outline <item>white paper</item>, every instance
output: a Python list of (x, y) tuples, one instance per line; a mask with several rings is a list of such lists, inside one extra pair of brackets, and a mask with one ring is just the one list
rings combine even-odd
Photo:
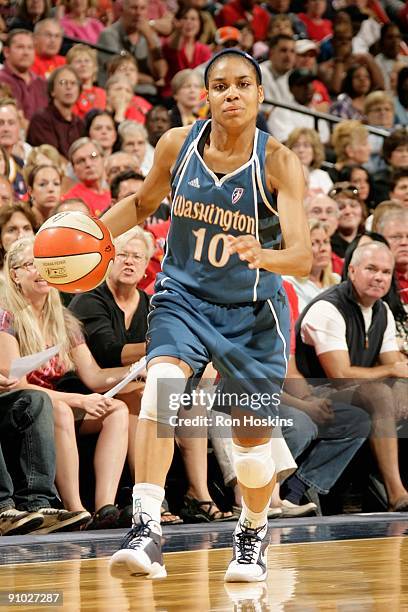
[(140, 360), (132, 365), (129, 372), (124, 378), (108, 391), (104, 393), (104, 396), (110, 398), (114, 397), (117, 393), (123, 389), (128, 383), (132, 381), (136, 378), (145, 370), (146, 366), (146, 358), (142, 357)]
[(19, 379), (31, 372), (37, 369), (52, 358), (60, 351), (60, 347), (58, 344), (43, 351), (13, 360), (10, 367), (9, 377)]

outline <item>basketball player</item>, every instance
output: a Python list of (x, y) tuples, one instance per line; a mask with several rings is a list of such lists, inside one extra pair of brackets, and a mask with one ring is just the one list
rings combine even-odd
[[(166, 253), (153, 298), (147, 340), (148, 371), (137, 431), (136, 482), (133, 491), (134, 509), (133, 528), (111, 560), (111, 569), (144, 574), (150, 578), (163, 577), (166, 573), (161, 552), (160, 508), (163, 500), (165, 479), (173, 457), (173, 437), (157, 437), (157, 422), (168, 422), (168, 415), (158, 408), (158, 383), (168, 379), (179, 383), (181, 393), (192, 374), (199, 375), (211, 360), (221, 376), (244, 379), (283, 380), (286, 372), (289, 326), (289, 314), (280, 274), (307, 276), (311, 265), (311, 245), (303, 207), (304, 183), (302, 168), (296, 155), (256, 127), (257, 108), (264, 98), (259, 65), (251, 56), (235, 49), (227, 49), (213, 57), (206, 68), (205, 81), (212, 119), (166, 132), (157, 145), (153, 167), (138, 194), (124, 199), (103, 216), (103, 220), (115, 236), (140, 223), (154, 211), (172, 189), (172, 217)], [(279, 463), (270, 429), (265, 428), (257, 438), (235, 433), (233, 443), (234, 468), (243, 494), (243, 509), (233, 536), (233, 557), (224, 580), (238, 582), (262, 581), (266, 578), (267, 512), (275, 479), (275, 465)], [(277, 408), (270, 405), (271, 414), (277, 415)]]

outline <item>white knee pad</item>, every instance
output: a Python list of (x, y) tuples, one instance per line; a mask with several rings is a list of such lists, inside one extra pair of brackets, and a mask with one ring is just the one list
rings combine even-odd
[(171, 417), (177, 415), (177, 410), (175, 407), (178, 398), (184, 391), (186, 383), (186, 378), (182, 369), (177, 365), (170, 363), (156, 363), (148, 369), (145, 387), (142, 398), (139, 419), (145, 419), (155, 421), (167, 425), (172, 425)]
[(285, 440), (282, 434), (280, 427), (275, 427), (273, 431), (271, 442), (271, 447), (272, 459), (276, 467), (276, 473), (277, 481), (280, 482), (296, 471), (297, 465)]
[(271, 449), (271, 440), (264, 444), (252, 447), (244, 447), (232, 442), (232, 450), (233, 464), (238, 481), (248, 488), (262, 488), (270, 482), (275, 472), (275, 464), (272, 458)]

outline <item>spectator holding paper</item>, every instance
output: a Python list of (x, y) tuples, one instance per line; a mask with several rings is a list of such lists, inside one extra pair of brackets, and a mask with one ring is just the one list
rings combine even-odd
[(35, 267), (33, 257), (33, 238), (24, 238), (14, 243), (7, 254), (5, 268), (5, 309), (0, 311), (0, 340), (2, 348), (0, 359), (0, 371), (8, 373), (12, 361), (18, 357), (32, 354), (58, 344), (60, 351), (44, 365), (21, 379), (18, 389), (45, 391), (51, 400), (53, 408), (56, 456), (56, 484), (65, 508), (70, 511), (85, 512), (79, 493), (79, 461), (76, 440), (76, 429), (80, 435), (99, 434), (95, 450), (94, 463), (96, 485), (95, 494), (95, 512), (89, 528), (115, 527), (121, 516), (114, 503), (127, 452), (128, 420), (128, 409), (122, 401), (104, 397), (101, 393), (111, 388), (128, 373), (129, 366), (101, 369), (94, 359), (85, 342), (80, 323), (70, 312), (63, 308), (58, 291), (41, 279)]

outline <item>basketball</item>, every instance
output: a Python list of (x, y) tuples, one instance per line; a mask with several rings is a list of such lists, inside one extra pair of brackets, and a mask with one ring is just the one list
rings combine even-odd
[(93, 289), (103, 282), (107, 276), (115, 255), (115, 250), (109, 231), (100, 220), (77, 211), (60, 212), (49, 218), (40, 228), (35, 238), (34, 247), (34, 260), (40, 276), (52, 286), (64, 292), (73, 293), (84, 292)]

